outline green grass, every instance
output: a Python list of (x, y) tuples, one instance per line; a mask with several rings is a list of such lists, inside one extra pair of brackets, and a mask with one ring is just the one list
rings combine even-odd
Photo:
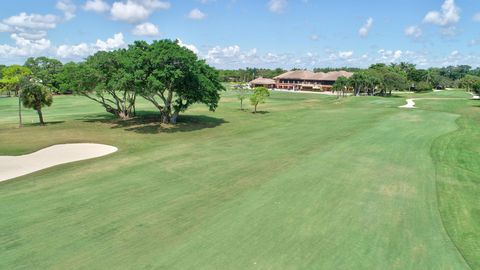
[[(183, 115), (177, 127), (161, 127), (153, 118), (156, 114), (151, 106), (142, 100), (137, 109), (147, 119), (116, 123), (100, 107), (81, 97), (55, 97), (54, 106), (45, 110), (46, 121), (55, 122), (43, 128), (30, 124), (21, 129), (16, 128), (16, 100), (0, 98), (0, 155), (29, 153), (49, 145), (70, 142), (95, 142), (118, 146), (119, 152), (109, 156), (55, 167), (0, 184), (0, 269), (325, 269), (480, 269), (480, 179), (480, 148), (478, 141), (480, 130), (480, 102), (469, 100), (460, 90), (422, 94), (418, 97), (458, 97), (462, 99), (418, 100), (416, 110), (398, 109), (406, 102), (404, 98), (353, 97), (342, 99), (313, 94), (273, 93), (268, 103), (258, 108), (265, 113), (255, 115), (238, 109), (239, 105), (233, 93), (226, 92), (216, 113), (209, 112), (202, 106), (196, 106)], [(36, 121), (35, 113), (27, 111), (26, 122)]]

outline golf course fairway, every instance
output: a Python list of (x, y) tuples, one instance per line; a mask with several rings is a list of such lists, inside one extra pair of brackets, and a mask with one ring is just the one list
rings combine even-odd
[[(259, 106), (260, 113), (252, 114), (250, 108), (242, 111), (234, 94), (225, 92), (215, 113), (198, 104), (181, 116), (177, 126), (159, 126), (155, 109), (141, 100), (136, 111), (146, 118), (123, 121), (114, 120), (88, 99), (76, 96), (55, 96), (53, 107), (45, 109), (46, 127), (31, 124), (37, 119), (33, 110), (24, 110), (27, 126), (17, 129), (17, 99), (0, 98), (0, 155), (23, 155), (55, 144), (74, 143), (99, 143), (118, 147), (118, 152), (104, 157), (56, 166), (0, 183), (0, 269), (480, 269), (480, 103), (463, 91), (448, 91), (386, 98), (376, 97), (356, 97), (340, 98), (311, 94), (273, 93), (266, 103)], [(407, 98), (415, 98), (415, 110), (401, 109)]]

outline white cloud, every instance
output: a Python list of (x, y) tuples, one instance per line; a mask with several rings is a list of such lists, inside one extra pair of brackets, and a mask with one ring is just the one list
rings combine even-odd
[(146, 20), (155, 10), (160, 9), (167, 9), (170, 7), (170, 3), (157, 0), (126, 0), (128, 1), (114, 2), (111, 9), (111, 13), (112, 19), (126, 21), (130, 23), (134, 23)]
[(94, 43), (89, 44), (85, 43), (81, 43), (76, 45), (62, 45), (56, 48), (56, 56), (63, 59), (80, 59), (86, 57), (95, 53), (99, 51), (109, 51), (121, 48), (125, 46), (124, 37), (122, 33), (117, 33), (111, 38), (109, 38), (105, 41), (99, 39)]
[(378, 51), (378, 53), (380, 56), (380, 57), (379, 61), (384, 62), (395, 62), (399, 60), (403, 55), (404, 54), (403, 51), (399, 50), (388, 50), (382, 49)]
[(206, 18), (206, 14), (199, 10), (200, 9), (195, 8), (188, 13), (187, 17), (190, 19), (198, 20), (202, 20), (202, 19)]
[(51, 46), (51, 42), (44, 38), (36, 40), (32, 40), (26, 39), (14, 33), (15, 34), (11, 34), (11, 38), (15, 41), (15, 46), (8, 45), (4, 44), (0, 44), (0, 58), (23, 57), (28, 57), (34, 55), (38, 55), (48, 50)]
[(406, 28), (405, 28), (404, 32), (406, 36), (412, 38), (412, 39), (416, 39), (420, 38), (423, 34), (422, 30), (417, 26), (410, 26)]
[(480, 12), (476, 13), (473, 17), (473, 20), (476, 22), (480, 22)]
[(56, 53), (57, 56), (63, 59), (82, 58), (94, 53), (94, 51), (92, 47), (85, 43), (81, 43), (77, 45), (62, 45), (57, 48)]
[(20, 13), (19, 15), (12, 16), (3, 20), (0, 24), (0, 32), (8, 32), (12, 33), (11, 38), (16, 37), (21, 38), (27, 40), (31, 40), (33, 45), (37, 44), (39, 40), (45, 39), (47, 35), (47, 30), (55, 28), (60, 20), (57, 16), (49, 14), (45, 15), (35, 14)]
[(108, 51), (110, 50), (119, 48), (125, 46), (124, 37), (122, 33), (116, 33), (113, 38), (110, 38), (106, 40), (108, 41), (97, 40), (95, 46), (100, 51)]
[(87, 11), (93, 11), (98, 13), (102, 13), (107, 11), (110, 10), (110, 5), (104, 1), (102, 0), (89, 0), (84, 4), (83, 9)]
[(41, 29), (45, 30), (46, 29), (51, 29), (55, 28), (59, 20), (57, 16), (49, 14), (45, 15), (35, 14), (28, 14), (23, 12), (18, 15), (12, 16), (3, 20), (3, 23), (8, 26), (19, 29), (30, 29), (34, 30)]
[(340, 58), (346, 60), (344, 59), (348, 59), (352, 57), (354, 53), (352, 52), (354, 51), (340, 51), (338, 54), (338, 55)]
[(441, 26), (446, 26), (451, 25), (457, 23), (460, 19), (460, 9), (455, 4), (455, 0), (445, 0), (441, 8), (441, 12), (437, 11), (432, 11), (428, 12), (424, 18), (424, 22), (433, 24)]
[(1, 23), (0, 24), (0, 32), (10, 32), (11, 30), (11, 29), (8, 25)]
[(206, 54), (201, 55), (207, 62), (218, 66), (239, 65), (248, 63), (253, 64), (256, 62), (257, 50), (254, 48), (246, 52), (241, 51), (240, 46), (236, 45), (224, 47), (216, 46), (208, 50)]
[(310, 37), (310, 40), (315, 41), (319, 40), (320, 37), (318, 35), (314, 34), (313, 33)]
[(268, 8), (271, 12), (279, 14), (283, 12), (287, 5), (287, 1), (285, 0), (269, 0), (268, 4)]
[(459, 32), (457, 28), (458, 27), (452, 26), (447, 26), (449, 27), (444, 27), (440, 29), (440, 32), (443, 36), (450, 37), (456, 36)]
[(373, 25), (373, 18), (369, 17), (371, 18), (368, 18), (365, 24), (360, 28), (358, 32), (361, 37), (367, 37)]
[(66, 20), (69, 20), (75, 17), (76, 6), (70, 1), (72, 0), (59, 0), (56, 4), (56, 8), (62, 11)]
[(186, 44), (181, 41), (183, 40), (177, 39), (177, 42), (179, 46), (184, 47), (192, 51), (196, 54), (198, 55), (199, 54), (199, 50), (196, 47), (196, 46), (190, 44)]
[(138, 25), (134, 28), (132, 32), (134, 35), (141, 36), (148, 36), (153, 37), (158, 36), (161, 34), (160, 33), (157, 26), (151, 23), (147, 22), (148, 23), (143, 23)]

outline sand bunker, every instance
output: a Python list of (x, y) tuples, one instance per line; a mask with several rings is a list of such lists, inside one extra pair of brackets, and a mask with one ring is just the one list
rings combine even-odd
[(78, 143), (76, 144), (62, 144), (51, 146), (30, 154), (19, 156), (0, 156), (0, 181), (4, 181), (58, 165), (83, 160), (90, 159), (107, 155), (119, 150), (115, 147), (107, 145), (87, 143)]
[(402, 106), (399, 106), (399, 108), (416, 108), (415, 105), (414, 99), (408, 99), (406, 100), (407, 104)]

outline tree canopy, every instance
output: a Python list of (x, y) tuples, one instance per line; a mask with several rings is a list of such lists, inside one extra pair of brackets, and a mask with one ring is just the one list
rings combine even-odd
[(160, 112), (162, 123), (176, 123), (178, 115), (186, 110), (194, 103), (202, 103), (207, 105), (209, 109), (213, 111), (217, 108), (220, 97), (219, 92), (225, 89), (220, 82), (217, 71), (198, 58), (195, 53), (170, 40), (155, 41), (150, 44), (144, 41), (138, 41), (127, 48), (109, 52), (99, 52), (89, 57), (82, 63), (67, 63), (58, 77), (63, 81), (59, 84), (60, 89), (69, 89), (100, 104), (110, 113), (121, 119), (128, 119), (134, 115), (136, 98), (139, 95), (154, 105)]
[(254, 106), (254, 110), (253, 113), (256, 113), (257, 111), (257, 106), (266, 102), (266, 100), (270, 95), (270, 94), (267, 88), (263, 87), (255, 87), (252, 94), (250, 97), (251, 104)]
[(26, 77), (31, 75), (32, 73), (30, 69), (29, 68), (18, 65), (12, 65), (2, 69), (2, 78), (0, 81), (1, 86), (2, 84), (2, 89), (3, 89), (7, 91), (13, 91), (17, 97), (20, 87), (22, 80)]
[(161, 115), (162, 123), (170, 123), (175, 124), (179, 113), (186, 111), (193, 103), (203, 103), (212, 111), (216, 110), (220, 98), (219, 91), (225, 90), (223, 86), (220, 82), (217, 71), (206, 64), (204, 60), (199, 60), (195, 53), (186, 48), (179, 46), (177, 42), (169, 40), (163, 40), (159, 41), (155, 41), (151, 44), (144, 42), (136, 42), (129, 47), (128, 51), (134, 64), (135, 87), (141, 96), (152, 103), (159, 110)]
[(32, 71), (32, 75), (40, 81), (44, 85), (52, 89), (53, 90), (58, 92), (60, 87), (59, 86), (60, 82), (57, 76), (62, 70), (63, 64), (58, 60), (52, 58), (42, 57), (38, 57), (36, 58), (30, 57), (25, 62), (24, 66), (28, 68)]

